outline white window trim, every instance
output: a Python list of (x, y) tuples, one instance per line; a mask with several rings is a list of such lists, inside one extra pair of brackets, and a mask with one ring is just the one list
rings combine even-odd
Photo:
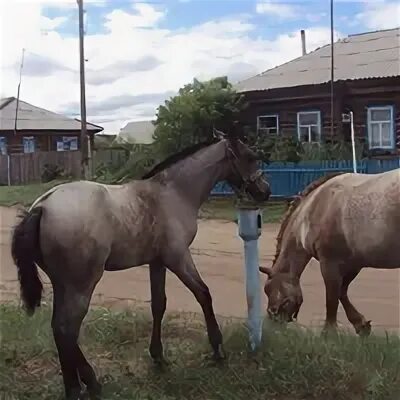
[[(277, 118), (276, 119), (276, 128), (277, 132), (273, 134), (279, 135), (280, 130), (279, 129), (279, 114), (266, 114), (264, 115), (258, 115), (257, 118), (257, 135), (260, 131), (264, 131), (267, 129), (265, 128), (260, 128), (260, 118), (273, 117)], [(269, 134), (268, 131), (267, 133)]]
[[(23, 136), (23, 148), (24, 154), (30, 154), (36, 152), (36, 141), (34, 136)], [(31, 140), (32, 140), (33, 144), (33, 151), (25, 152), (25, 150), (24, 139)]]
[[(63, 136), (59, 138), (56, 141), (56, 150), (59, 151), (75, 151), (79, 149), (79, 137), (77, 136)], [(67, 150), (64, 149), (64, 144), (65, 140), (72, 140), (70, 139), (74, 139), (76, 140), (77, 148), (71, 150), (70, 148)]]
[[(367, 114), (367, 123), (368, 139), (369, 149), (393, 149), (395, 146), (394, 134), (393, 111), (393, 105), (388, 105), (386, 106), (374, 106), (368, 107)], [(372, 145), (372, 137), (371, 124), (378, 124), (387, 123), (390, 122), (390, 141), (391, 139), (390, 145), (385, 146), (381, 145), (375, 146)], [(388, 109), (390, 112), (390, 121), (384, 120), (386, 121), (372, 121), (371, 118), (372, 111), (387, 111)], [(382, 134), (380, 140), (382, 143)], [(381, 132), (381, 127), (380, 130)]]
[[(297, 112), (297, 130), (298, 140), (301, 141), (301, 137), (300, 130), (301, 127), (307, 127), (314, 126), (318, 127), (318, 143), (322, 142), (321, 141), (321, 133), (322, 129), (321, 124), (321, 112), (318, 110), (312, 110), (308, 111), (301, 111)], [(318, 120), (317, 124), (314, 124), (300, 125), (300, 115), (304, 115), (305, 114), (317, 114), (318, 116)], [(309, 129), (309, 139), (311, 138), (311, 134)], [(313, 143), (313, 142), (309, 140), (305, 143)]]
[(1, 147), (0, 150), (0, 155), (7, 155), (8, 151), (7, 150), (7, 137), (5, 136), (0, 136), (0, 139), (4, 139), (4, 144), (5, 152), (4, 154), (1, 150)]

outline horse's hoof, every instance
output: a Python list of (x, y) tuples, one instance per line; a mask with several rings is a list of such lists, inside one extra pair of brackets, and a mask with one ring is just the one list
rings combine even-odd
[(95, 384), (94, 384), (90, 387), (87, 388), (88, 393), (89, 395), (89, 399), (92, 400), (101, 400), (102, 387), (101, 384), (97, 383)]
[(75, 388), (71, 390), (66, 397), (66, 400), (80, 400), (84, 399), (84, 394), (81, 389), (82, 388)]
[(371, 333), (372, 328), (371, 325), (371, 321), (366, 321), (365, 323), (361, 325), (356, 328), (356, 333), (361, 337), (368, 337)]
[(170, 366), (171, 363), (163, 356), (157, 356), (159, 357), (154, 357), (152, 358), (154, 366), (161, 368), (165, 368), (169, 366)]
[(226, 354), (225, 352), (222, 344), (220, 344), (217, 349), (214, 353), (213, 355), (213, 359), (216, 361), (222, 361), (226, 359)]
[(321, 336), (324, 338), (331, 337), (335, 337), (338, 335), (338, 331), (337, 326), (329, 325), (325, 325), (321, 332)]

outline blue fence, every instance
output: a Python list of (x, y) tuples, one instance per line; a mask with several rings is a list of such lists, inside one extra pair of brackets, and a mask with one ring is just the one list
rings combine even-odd
[[(271, 187), (273, 198), (286, 198), (294, 196), (305, 188), (312, 181), (328, 173), (343, 171), (344, 172), (352, 172), (353, 168), (352, 161), (304, 161), (296, 164), (292, 163), (275, 162), (268, 165), (264, 165), (263, 170)], [(360, 161), (357, 165), (357, 169), (359, 173), (375, 174), (395, 169), (400, 168), (400, 157), (395, 159), (377, 160), (378, 159)], [(214, 188), (211, 193), (212, 196), (229, 196), (234, 193), (228, 183), (224, 182), (220, 182)]]

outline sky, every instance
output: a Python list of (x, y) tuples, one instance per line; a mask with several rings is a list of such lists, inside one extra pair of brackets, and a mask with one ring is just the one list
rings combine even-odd
[[(120, 0), (84, 0), (85, 16), (85, 50), (86, 92), (88, 121), (104, 127), (104, 133), (116, 134), (128, 121), (154, 119), (158, 106), (178, 92), (179, 88), (197, 78), (202, 80), (225, 75), (234, 83), (257, 74), (301, 55), (300, 29), (305, 29), (307, 51), (311, 51), (330, 42), (330, 4), (328, 0), (154, 0), (147, 1)], [(25, 49), (20, 98), (32, 104), (76, 118), (80, 115), (78, 12), (76, 0), (0, 0), (0, 97), (16, 96), (22, 50)], [(356, 1), (334, 0), (335, 39), (356, 33), (393, 28), (400, 25), (400, 3), (395, 0), (360, 0)]]

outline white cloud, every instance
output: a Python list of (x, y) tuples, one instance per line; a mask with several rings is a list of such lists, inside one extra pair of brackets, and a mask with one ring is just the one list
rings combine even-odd
[[(282, 34), (274, 38), (266, 39), (255, 36), (256, 27), (243, 16), (234, 16), (208, 22), (187, 29), (169, 30), (160, 28), (158, 24), (166, 14), (166, 10), (151, 4), (133, 4), (129, 11), (111, 10), (104, 18), (106, 32), (86, 36), (85, 44), (88, 114), (88, 120), (104, 126), (106, 132), (115, 133), (128, 121), (150, 116), (163, 99), (196, 77), (204, 79), (227, 74), (233, 81), (245, 78), (301, 55), (301, 44), (299, 32)], [(2, 95), (15, 96), (18, 82), (18, 68), (22, 47), (26, 48), (26, 59), (21, 89), (21, 98), (31, 103), (52, 110), (68, 113), (76, 112), (76, 106), (79, 102), (79, 67), (78, 38), (74, 36), (63, 36), (54, 30), (62, 21), (57, 18), (49, 18), (42, 15), (44, 2), (23, 3), (16, 1), (1, 10), (1, 36), (0, 41), (1, 91)], [(330, 41), (329, 27), (313, 27), (306, 31), (308, 52)], [(75, 20), (66, 22), (77, 24)]]
[(283, 19), (287, 19), (296, 17), (295, 7), (281, 1), (280, 2), (276, 1), (267, 0), (257, 3), (256, 8), (256, 12), (259, 14), (265, 14), (275, 16)]
[(110, 31), (127, 30), (138, 28), (146, 28), (153, 27), (165, 16), (166, 12), (165, 10), (158, 10), (152, 5), (144, 3), (134, 3), (132, 6), (134, 13), (129, 13), (120, 9), (116, 9), (106, 16), (106, 21), (105, 25)]
[(365, 4), (365, 8), (364, 11), (356, 15), (355, 22), (360, 23), (369, 29), (377, 30), (382, 29), (387, 29), (394, 28), (400, 26), (400, 3), (397, 1), (376, 1)]
[[(52, 7), (61, 9), (70, 8), (77, 8), (77, 0), (11, 0), (14, 5), (20, 4), (18, 5), (26, 5)], [(84, 0), (84, 4), (87, 5), (102, 7), (106, 5), (110, 0)], [(10, 0), (0, 0), (0, 5), (5, 5), (10, 6), (11, 4)]]

